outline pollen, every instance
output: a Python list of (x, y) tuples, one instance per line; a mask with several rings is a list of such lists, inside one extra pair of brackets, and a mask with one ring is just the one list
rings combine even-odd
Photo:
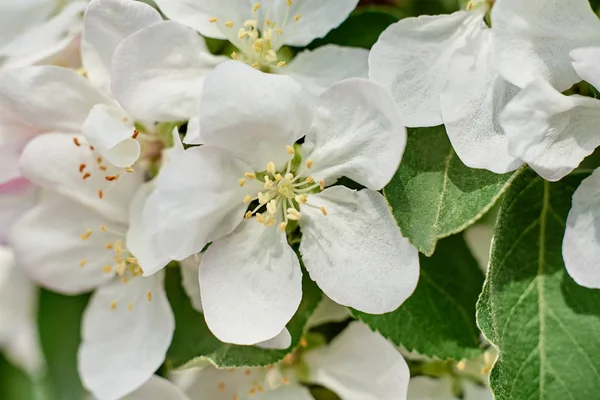
[(149, 303), (150, 302), (152, 301), (152, 295), (151, 291), (149, 291), (146, 293), (146, 297)]
[(255, 173), (250, 172), (246, 172), (245, 175), (245, 177), (252, 180), (256, 179), (256, 177)]
[(118, 180), (120, 176), (119, 175), (118, 173), (117, 175), (109, 176), (105, 176), (105, 180), (108, 181), (114, 181)]
[(132, 138), (135, 139), (136, 139), (139, 134), (139, 131), (135, 129), (134, 130), (134, 131), (132, 135)]
[(107, 273), (112, 273), (113, 271), (113, 269), (111, 265), (106, 265), (102, 267), (102, 272)]
[(255, 12), (261, 7), (261, 3), (259, 2), (257, 2), (252, 8), (253, 12)]
[(81, 234), (80, 236), (82, 240), (88, 240), (92, 234), (92, 230), (90, 229), (88, 229), (84, 232), (86, 233)]
[(309, 170), (312, 167), (313, 163), (313, 161), (309, 159), (309, 160), (306, 161), (306, 166)]
[(294, 21), (296, 21), (296, 22), (300, 20), (302, 16), (302, 14), (296, 14), (294, 17)]
[(324, 216), (327, 216), (327, 211), (325, 207), (323, 206), (319, 208), (321, 212)]
[(82, 145), (81, 144), (78, 138), (76, 137), (74, 137), (73, 140), (74, 144), (78, 147)]
[(221, 391), (225, 391), (226, 386), (224, 382), (220, 382), (218, 385), (218, 390)]
[(129, 312), (133, 311), (133, 305), (132, 303), (128, 303), (127, 307)]
[(117, 303), (115, 301), (111, 301), (110, 303), (110, 307), (112, 310), (116, 310), (117, 306)]
[(86, 172), (82, 177), (83, 180), (85, 180), (89, 178), (90, 176), (91, 178), (91, 174), (88, 172)]
[(86, 168), (86, 164), (85, 163), (81, 163), (79, 166), (79, 172), (82, 173), (83, 173), (84, 169)]
[(100, 228), (103, 232), (107, 232), (107, 228), (103, 225), (101, 225)]
[(246, 181), (246, 179), (242, 178), (243, 179), (239, 179), (238, 182), (239, 186), (241, 187), (245, 185)]
[(226, 21), (225, 24), (225, 26), (229, 28), (233, 27), (233, 22), (231, 21)]
[(126, 171), (130, 173), (134, 172), (134, 170), (132, 166), (129, 166), (125, 168)]
[(104, 194), (103, 190), (98, 190), (98, 195), (99, 199), (103, 199), (104, 195)]
[(291, 156), (292, 156), (296, 153), (295, 152), (292, 146), (288, 145), (286, 147), (287, 153)]
[(87, 261), (86, 259), (82, 259), (81, 261), (80, 259), (79, 265), (80, 267), (84, 267), (86, 265)]
[(215, 17), (211, 17), (213, 18), (209, 18), (209, 22), (214, 23), (218, 22), (219, 19)]

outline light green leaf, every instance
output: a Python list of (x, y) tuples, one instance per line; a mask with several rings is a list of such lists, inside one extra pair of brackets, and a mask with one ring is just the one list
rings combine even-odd
[(52, 399), (69, 400), (82, 400), (86, 392), (80, 381), (77, 369), (77, 350), (81, 339), (80, 334), (81, 317), (89, 299), (89, 295), (69, 296), (59, 294), (41, 289), (39, 299), (38, 320), (41, 344), (47, 366), (46, 371)]
[(485, 170), (468, 168), (460, 160), (452, 148), (443, 126), (416, 129), (409, 132), (407, 147), (401, 164), (396, 174), (383, 191), (404, 236), (423, 253), (427, 255), (433, 254), (438, 240), (463, 230), (476, 221), (490, 209), (510, 184), (513, 173), (499, 175)]
[(241, 346), (223, 343), (213, 336), (206, 324), (203, 315), (193, 309), (189, 299), (181, 286), (181, 276), (178, 268), (168, 268), (166, 280), (167, 294), (175, 316), (176, 326), (172, 343), (167, 355), (167, 361), (173, 369), (185, 365), (194, 365), (209, 361), (219, 367), (226, 368), (248, 366), (264, 366), (278, 362), (298, 346), (303, 334), (308, 319), (315, 309), (321, 299), (321, 293), (314, 282), (313, 283), (305, 272), (303, 279), (303, 298), (298, 310), (287, 326), (292, 338), (292, 346), (286, 350), (267, 350), (252, 346)]
[(455, 235), (440, 241), (438, 248), (431, 258), (420, 255), (421, 271), (418, 285), (412, 296), (394, 312), (381, 315), (371, 315), (352, 310), (352, 314), (366, 323), (396, 344), (431, 357), (460, 360), (475, 357), (481, 353), (479, 333), (475, 320), (475, 307), (483, 282), (483, 274), (468, 249), (462, 235)]
[(478, 323), (485, 335), (499, 350), (499, 357), (491, 373), (491, 384), (497, 400), (531, 399), (558, 400), (597, 399), (600, 391), (600, 291), (579, 287), (566, 273), (561, 253), (561, 244), (573, 192), (587, 173), (578, 172), (556, 183), (546, 182), (529, 170), (518, 177), (506, 194), (498, 218), (487, 279), (477, 307)]

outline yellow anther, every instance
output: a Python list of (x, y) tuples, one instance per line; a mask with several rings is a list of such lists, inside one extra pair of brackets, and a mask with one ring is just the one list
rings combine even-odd
[(281, 222), (279, 225), (279, 227), (280, 231), (285, 232), (285, 231), (287, 227), (287, 223), (285, 222)]
[(123, 253), (123, 243), (120, 241), (116, 241), (114, 245), (114, 251), (119, 255)]
[(319, 182), (319, 186), (321, 190), (324, 190), (325, 186), (325, 182), (322, 178)]
[(287, 385), (289, 384), (289, 380), (287, 378), (283, 377), (282, 378), (281, 380), (282, 384)]
[(308, 195), (303, 194), (295, 196), (295, 200), (300, 204), (306, 204), (307, 200), (307, 196)]
[(246, 178), (251, 179), (251, 180), (256, 179), (256, 175), (254, 173), (250, 172), (247, 172), (244, 174)]
[(463, 360), (462, 360), (456, 364), (456, 367), (458, 371), (464, 371), (466, 368), (466, 362)]
[(299, 220), (301, 217), (302, 216), (300, 212), (294, 208), (289, 208), (285, 211), (287, 211), (287, 218), (291, 220)]
[(246, 179), (242, 178), (238, 180), (239, 186), (241, 187), (245, 185), (246, 181)]
[(263, 222), (264, 224), (265, 220), (263, 216), (261, 215), (263, 214), (257, 213), (256, 216), (256, 221), (262, 224)]
[(300, 347), (305, 348), (309, 345), (308, 344), (307, 340), (303, 337), (302, 337), (299, 343), (300, 345)]
[(122, 276), (125, 274), (126, 268), (126, 264), (125, 262), (121, 262), (117, 265), (116, 270), (117, 275)]
[(127, 307), (129, 311), (133, 311), (133, 305), (132, 303), (128, 303)]
[(113, 270), (111, 265), (106, 265), (102, 267), (102, 272), (107, 273), (112, 273)]
[(253, 48), (254, 52), (259, 53), (261, 53), (264, 47), (264, 39), (256, 39), (253, 44)]
[(134, 171), (133, 167), (129, 166), (130, 167), (126, 167), (125, 170), (130, 173), (134, 172)]
[(273, 215), (276, 214), (277, 208), (277, 201), (274, 199), (267, 203), (267, 211), (271, 214)]
[[(277, 55), (275, 51), (271, 49), (270, 49), (265, 56), (265, 59), (270, 62), (275, 62), (277, 59)], [(270, 36), (269, 35), (265, 35), (265, 39), (270, 40)]]
[(270, 199), (270, 195), (259, 192), (258, 194), (258, 198), (259, 204), (266, 204)]
[(112, 310), (116, 310), (117, 306), (117, 303), (113, 301), (110, 302), (110, 307)]
[(285, 175), (285, 179), (290, 180), (292, 180), (294, 177), (294, 175), (290, 173), (288, 173)]
[(273, 175), (276, 173), (276, 168), (274, 163), (272, 162), (268, 162), (266, 168), (266, 172)]
[(291, 156), (295, 154), (295, 152), (292, 146), (288, 145), (287, 145), (286, 149), (288, 154)]
[(231, 58), (234, 60), (237, 60), (238, 58), (237, 54), (236, 52), (232, 52), (231, 54)]
[(276, 218), (274, 216), (270, 215), (269, 215), (265, 218), (264, 225), (265, 227), (269, 227), (275, 225), (277, 222)]
[(152, 300), (152, 295), (151, 291), (147, 291), (146, 296), (147, 299), (150, 303)]
[(281, 174), (279, 173), (278, 172), (275, 176), (275, 180), (278, 182), (280, 182), (283, 178)]
[(313, 163), (313, 161), (309, 159), (309, 160), (306, 161), (306, 167), (310, 169), (312, 167)]
[(321, 209), (320, 210), (324, 216), (327, 216), (327, 212), (325, 207), (323, 206), (319, 208)]
[(80, 259), (79, 265), (80, 267), (84, 267), (87, 262), (87, 260), (86, 259), (82, 259), (81, 261)]
[(283, 35), (283, 31), (280, 29), (278, 28), (274, 30), (278, 33), (278, 34)]
[(128, 279), (126, 277), (122, 277), (121, 279), (121, 283), (123, 284), (127, 283)]
[(253, 212), (250, 211), (246, 212), (245, 217), (245, 219), (250, 219), (252, 217), (252, 213)]
[(229, 28), (233, 27), (233, 22), (231, 21), (226, 21), (225, 24), (225, 26)]
[(314, 181), (313, 177), (309, 177), (304, 180), (308, 183), (313, 183)]
[(80, 236), (82, 240), (88, 240), (92, 234), (92, 230), (90, 229), (88, 229), (84, 232), (86, 233), (81, 234)]
[(140, 266), (136, 266), (133, 270), (133, 272), (134, 276), (138, 276), (143, 275), (143, 271), (141, 267)]
[(252, 197), (250, 195), (246, 195), (244, 198), (243, 202), (246, 204), (250, 203), (252, 201)]
[(296, 22), (299, 21), (302, 16), (302, 14), (296, 14), (294, 17), (294, 19)]
[(238, 38), (241, 39), (246, 38), (244, 37), (248, 36), (248, 33), (244, 28), (240, 28), (238, 31)]
[(113, 248), (113, 244), (111, 243), (107, 243), (105, 246), (106, 249), (111, 249)]
[(287, 0), (286, 2), (288, 7), (291, 7), (292, 5), (292, 0)]
[(255, 12), (261, 7), (261, 3), (259, 2), (258, 2), (252, 7), (253, 11), (254, 12)]
[(215, 17), (213, 17), (209, 19), (209, 22), (214, 23), (218, 22), (219, 19)]
[(243, 26), (247, 28), (251, 28), (256, 29), (257, 23), (257, 21), (255, 20), (246, 20), (245, 22), (244, 20)]
[(100, 227), (103, 232), (107, 232), (107, 228), (103, 225), (100, 226)]
[(136, 258), (132, 257), (127, 257), (126, 260), (129, 263), (133, 264), (137, 264), (137, 262)]
[(286, 64), (286, 62), (284, 61), (279, 61), (277, 64), (278, 67), (284, 67)]

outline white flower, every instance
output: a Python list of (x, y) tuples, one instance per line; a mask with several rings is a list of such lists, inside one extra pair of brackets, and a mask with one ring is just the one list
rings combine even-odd
[[(367, 76), (367, 50), (329, 45), (310, 51), (301, 52), (289, 65), (281, 60), (278, 52), (283, 45), (305, 46), (315, 38), (323, 36), (330, 30), (340, 24), (356, 6), (358, 0), (337, 0), (333, 3), (314, 0), (269, 0), (252, 4), (246, 0), (217, 1), (163, 0), (156, 2), (165, 15), (173, 20), (155, 24), (131, 36), (117, 48), (113, 62), (113, 92), (124, 107), (139, 110), (135, 118), (146, 119), (158, 116), (170, 116), (174, 120), (186, 120), (189, 113), (198, 113), (199, 107), (198, 98), (205, 76), (219, 63), (225, 61), (226, 57), (217, 57), (210, 54), (198, 32), (207, 37), (227, 39), (238, 49), (232, 57), (267, 72), (287, 74), (299, 81), (309, 89), (318, 92), (336, 82), (346, 78)], [(185, 143), (196, 144), (202, 143), (193, 128), (185, 139)]]
[(508, 151), (507, 140), (498, 121), (499, 113), (507, 102), (517, 93), (518, 89), (500, 77), (492, 59), (492, 43), (493, 29), (488, 28), (483, 19), (489, 7), (486, 1), (471, 2), (467, 11), (459, 11), (449, 15), (425, 16), (403, 19), (387, 28), (373, 47), (369, 57), (369, 77), (389, 89), (399, 107), (401, 118), (406, 125), (417, 127), (445, 124), (448, 136), (461, 161), (471, 168), (484, 168), (497, 173), (504, 173), (515, 169), (521, 164), (520, 160)]
[[(155, 233), (156, 251), (164, 257), (180, 260), (203, 249), (208, 242), (213, 242), (202, 257), (199, 275), (204, 313), (209, 327), (220, 340), (240, 344), (251, 344), (267, 340), (280, 333), (296, 310), (301, 298), (301, 271), (297, 256), (288, 244), (285, 231), (297, 221), (303, 235), (299, 250), (306, 269), (321, 288), (335, 302), (371, 313), (382, 313), (396, 309), (414, 290), (418, 277), (418, 257), (416, 249), (402, 237), (383, 196), (377, 192), (387, 184), (397, 169), (405, 146), (406, 134), (391, 100), (383, 88), (367, 80), (353, 79), (335, 84), (314, 100), (290, 77), (262, 73), (238, 62), (231, 61), (221, 65), (207, 78), (201, 100), (204, 106), (199, 120), (205, 145), (189, 149), (163, 168), (158, 178), (157, 189), (149, 198), (144, 210), (146, 229)], [(328, 187), (344, 176), (368, 188), (357, 192), (341, 186)], [(294, 142), (303, 137), (302, 149), (294, 149)], [(156, 272), (145, 268), (146, 275)], [(295, 157), (301, 153), (302, 163)]]
[[(453, 393), (454, 387), (453, 380), (449, 377), (444, 377), (437, 379), (424, 376), (418, 376), (410, 379), (408, 387), (408, 400), (457, 400), (460, 398)], [(462, 400), (493, 400), (493, 396), (491, 390), (487, 387), (478, 385), (468, 380), (462, 380)]]
[(30, 373), (39, 373), (42, 366), (41, 350), (39, 346), (36, 320), (37, 298), (37, 290), (21, 268), (16, 264), (11, 248), (0, 246), (0, 348), (11, 361)]
[(168, 380), (155, 375), (153, 375), (149, 380), (136, 390), (121, 400), (190, 400), (188, 396), (179, 388)]
[[(182, 385), (191, 400), (209, 399), (214, 400), (246, 400), (250, 399), (271, 400), (313, 400), (312, 394), (299, 381), (304, 371), (308, 370), (308, 375), (302, 380), (324, 386), (333, 391), (344, 400), (405, 400), (409, 377), (408, 367), (402, 356), (389, 342), (360, 322), (353, 322), (337, 337), (328, 345), (290, 355), (282, 363), (265, 368), (254, 368), (227, 370), (219, 370), (210, 366), (192, 372), (184, 371), (177, 373), (180, 381), (184, 379), (189, 382)], [(189, 374), (195, 375), (190, 379)]]
[(0, 69), (20, 67), (42, 63), (49, 64), (76, 65), (79, 37), (82, 25), (82, 15), (88, 1), (83, 0), (3, 0), (0, 5)]
[(50, 133), (36, 138), (29, 143), (22, 155), (21, 168), (26, 177), (43, 188), (39, 203), (16, 223), (11, 238), (18, 261), (34, 280), (44, 286), (63, 293), (80, 293), (96, 289), (84, 313), (82, 331), (82, 343), (79, 350), (79, 371), (84, 384), (98, 399), (117, 399), (142, 385), (163, 362), (174, 328), (174, 319), (164, 291), (162, 273), (147, 277), (141, 277), (142, 271), (135, 256), (127, 248), (128, 241), (149, 242), (135, 236), (142, 233), (128, 228), (130, 218), (134, 221), (147, 192), (145, 187), (141, 187), (143, 171), (127, 173), (105, 164), (102, 158), (79, 136), (57, 133)]

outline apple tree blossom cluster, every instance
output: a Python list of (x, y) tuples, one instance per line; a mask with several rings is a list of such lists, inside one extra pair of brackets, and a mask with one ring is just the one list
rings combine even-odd
[(0, 0), (0, 398), (8, 400), (46, 399), (69, 400), (462, 400), (600, 399), (600, 150), (600, 23), (597, 0), (153, 0)]

